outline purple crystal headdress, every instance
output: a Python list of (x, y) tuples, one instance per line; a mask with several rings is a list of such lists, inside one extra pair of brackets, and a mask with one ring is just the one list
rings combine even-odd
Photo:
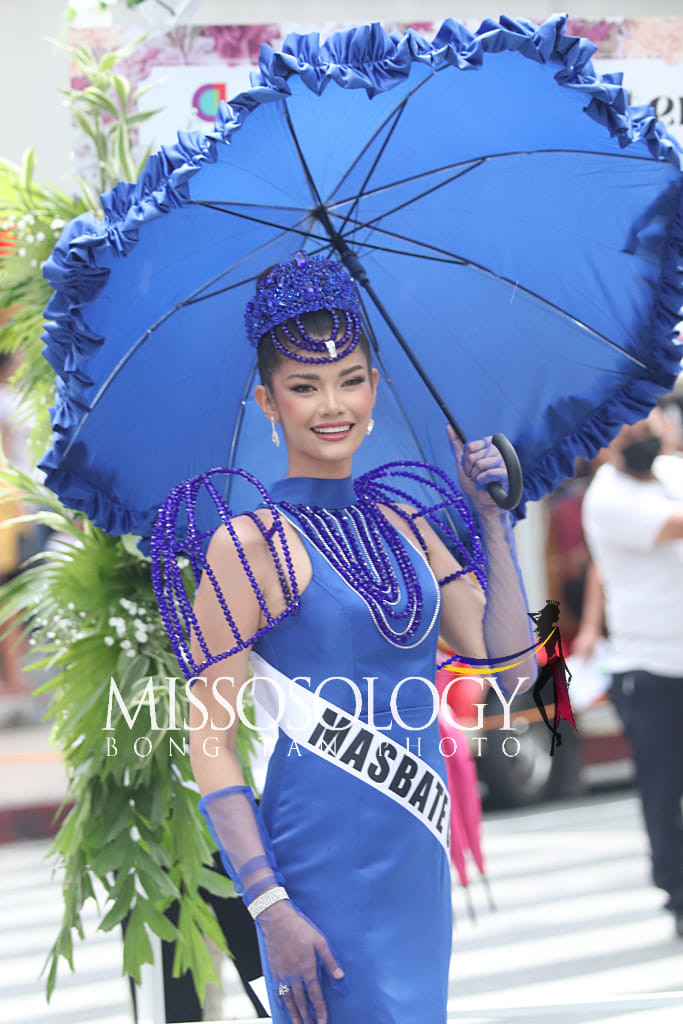
[[(257, 285), (256, 294), (246, 307), (245, 322), (248, 340), (255, 347), (262, 336), (268, 333), (276, 347), (286, 356), (308, 363), (322, 363), (342, 358), (350, 353), (357, 344), (360, 332), (360, 304), (355, 285), (349, 273), (342, 264), (318, 255), (308, 255), (298, 251), (287, 262), (274, 266)], [(311, 338), (303, 327), (302, 314), (327, 309), (331, 318), (330, 339), (322, 340)], [(344, 312), (344, 334), (339, 338), (339, 311)], [(299, 336), (295, 335), (286, 325), (289, 319), (294, 319)], [(279, 326), (289, 345), (283, 344), (276, 330)]]

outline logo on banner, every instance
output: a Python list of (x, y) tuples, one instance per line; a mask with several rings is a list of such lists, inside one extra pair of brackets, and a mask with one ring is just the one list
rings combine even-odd
[(192, 99), (193, 106), (198, 117), (203, 120), (211, 122), (215, 120), (219, 102), (226, 99), (226, 83), (213, 83), (200, 86), (195, 92)]

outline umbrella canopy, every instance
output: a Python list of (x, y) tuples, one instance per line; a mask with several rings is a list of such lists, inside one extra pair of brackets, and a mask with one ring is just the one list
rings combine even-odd
[[(252, 89), (220, 107), (213, 133), (179, 133), (177, 143), (150, 158), (138, 184), (122, 183), (103, 197), (104, 222), (86, 215), (67, 225), (44, 271), (56, 292), (47, 309), (46, 355), (58, 374), (53, 446), (42, 462), (49, 484), (69, 507), (78, 508), (109, 532), (148, 535), (164, 494), (180, 480), (215, 466), (242, 466), (268, 484), (286, 472), (285, 455), (270, 444), (270, 428), (252, 399), (256, 356), (244, 338), (243, 312), (259, 272), (296, 251), (357, 253), (374, 289), (469, 438), (503, 430), (517, 447), (525, 474), (525, 498), (536, 498), (572, 472), (574, 454), (593, 455), (625, 421), (638, 420), (673, 381), (681, 358), (674, 331), (683, 299), (683, 180), (680, 149), (646, 108), (630, 109), (618, 76), (597, 77), (591, 65), (592, 43), (563, 35), (565, 17), (553, 17), (540, 27), (526, 22), (484, 22), (476, 36), (449, 20), (431, 43), (411, 31), (399, 38), (374, 25), (336, 34), (322, 45), (316, 36), (289, 36), (280, 54), (264, 46)], [(453, 473), (454, 463), (441, 411), (372, 300), (364, 296), (365, 318), (381, 374), (375, 430), (356, 456), (354, 472), (394, 459), (420, 457)]]

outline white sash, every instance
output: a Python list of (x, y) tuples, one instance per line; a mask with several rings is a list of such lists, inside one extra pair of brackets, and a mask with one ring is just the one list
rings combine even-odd
[(425, 761), (373, 726), (348, 713), (286, 676), (253, 651), (250, 655), (250, 662), (254, 672), (253, 697), (269, 716), (292, 741), (383, 793), (419, 820), (438, 841), (448, 856), (450, 839), (450, 800), (447, 786), (436, 771)]

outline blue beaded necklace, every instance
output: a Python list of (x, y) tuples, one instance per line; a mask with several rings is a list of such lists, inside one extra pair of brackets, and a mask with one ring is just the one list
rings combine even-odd
[[(420, 630), (423, 608), (422, 593), (416, 569), (405, 545), (413, 541), (392, 523), (383, 508), (391, 508), (406, 524), (428, 563), (428, 551), (416, 520), (425, 517), (457, 555), (462, 568), (437, 582), (440, 586), (471, 571), (486, 588), (485, 558), (468, 505), (452, 481), (439, 468), (422, 463), (405, 461), (385, 464), (356, 479), (288, 478), (274, 485), (270, 493), (251, 474), (239, 469), (215, 469), (183, 482), (171, 491), (160, 509), (152, 540), (152, 581), (169, 639), (184, 671), (190, 677), (246, 648), (300, 607), (300, 597), (284, 527), (285, 516), (324, 556), (337, 573), (364, 600), (380, 633), (394, 646), (415, 647), (429, 634), (441, 608), (439, 599), (430, 623)], [(260, 507), (272, 512), (272, 523), (268, 528), (256, 513), (247, 513), (258, 528), (275, 565), (286, 602), (285, 609), (273, 617), (233, 525), (233, 513), (223, 499), (219, 480), (234, 475), (249, 481), (260, 495)], [(252, 637), (242, 636), (205, 552), (216, 525), (202, 529), (198, 524), (198, 510), (208, 497), (231, 539), (266, 622)], [(220, 605), (232, 640), (223, 651), (211, 651), (194, 613), (182, 559), (188, 560), (196, 586), (205, 573)], [(460, 517), (468, 533), (469, 546), (464, 545), (450, 516), (453, 511)], [(191, 635), (197, 637), (202, 659), (198, 664), (191, 653)], [(415, 497), (415, 483), (421, 497)]]
[[(426, 633), (415, 639), (422, 621), (423, 597), (417, 572), (405, 546), (408, 539), (391, 521), (381, 506), (389, 506), (408, 524), (427, 562), (429, 553), (415, 520), (421, 516), (431, 518), (448, 507), (456, 508), (474, 539), (475, 555), (470, 555), (454, 531), (445, 528), (466, 566), (441, 583), (473, 570), (484, 583), (483, 556), (468, 507), (446, 475), (421, 463), (398, 462), (385, 465), (362, 476), (353, 485), (351, 479), (287, 478), (271, 487), (271, 497), (299, 530), (323, 555), (338, 574), (365, 602), (380, 633), (393, 645), (409, 647), (421, 642)], [(416, 506), (414, 497), (386, 481), (394, 477), (410, 478), (439, 493), (441, 501), (427, 508), (423, 503), (411, 513), (397, 504), (396, 494)], [(440, 610), (440, 598), (434, 615), (428, 633)], [(444, 533), (444, 522), (438, 518), (438, 528)], [(431, 478), (429, 471), (438, 473), (438, 482)], [(305, 503), (316, 498), (321, 504)]]
[(365, 502), (343, 509), (330, 510), (314, 506), (294, 505), (288, 502), (280, 502), (280, 507), (301, 532), (323, 555), (335, 571), (365, 602), (380, 633), (389, 641), (400, 646), (411, 646), (421, 622), (423, 605), (422, 592), (416, 570), (404, 547), (399, 531), (388, 522), (377, 507)]

